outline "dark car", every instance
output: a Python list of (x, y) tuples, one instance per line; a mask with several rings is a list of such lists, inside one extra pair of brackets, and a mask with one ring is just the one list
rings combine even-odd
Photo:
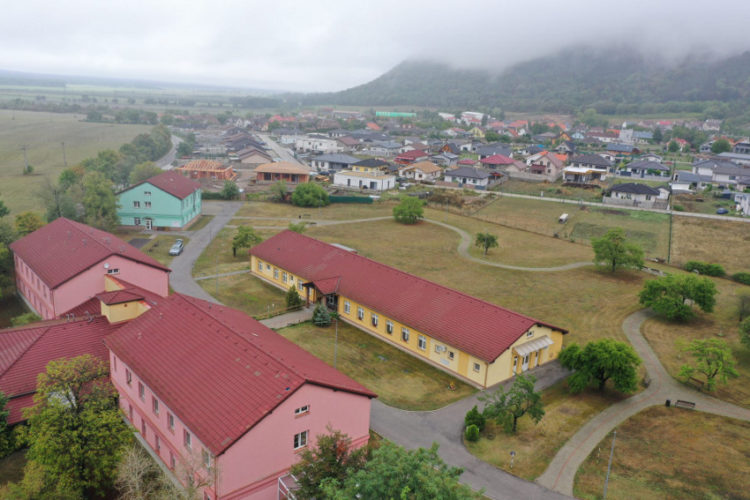
[(717, 215), (718, 214), (728, 214), (729, 212), (729, 210), (727, 208), (721, 207), (716, 210)]
[(169, 255), (174, 256), (180, 255), (182, 252), (184, 248), (184, 244), (182, 239), (177, 239), (170, 249), (169, 251)]

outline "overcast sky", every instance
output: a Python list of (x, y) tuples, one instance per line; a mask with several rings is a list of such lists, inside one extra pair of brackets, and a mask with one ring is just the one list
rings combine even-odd
[(536, 0), (447, 2), (439, 0), (296, 0), (292, 1), (220, 0), (125, 0), (8, 0), (0, 13), (0, 68), (23, 71), (189, 82), (283, 90), (316, 91), (339, 90), (370, 81), (406, 58), (429, 58), (466, 67), (498, 68), (535, 56), (551, 53), (570, 44), (586, 42), (603, 46), (613, 42), (634, 41), (641, 47), (677, 57), (695, 49), (723, 54), (749, 50), (750, 1), (629, 0), (621, 3), (610, 0)]

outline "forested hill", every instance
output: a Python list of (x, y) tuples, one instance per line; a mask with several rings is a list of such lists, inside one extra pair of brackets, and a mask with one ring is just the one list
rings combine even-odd
[(444, 64), (420, 61), (406, 61), (369, 83), (336, 93), (310, 94), (300, 97), (305, 104), (434, 106), (448, 108), (483, 107), (501, 107), (508, 110), (574, 112), (589, 106), (596, 107), (599, 113), (660, 111), (658, 104), (679, 103), (688, 108), (690, 103), (717, 101), (741, 104), (743, 108), (750, 103), (750, 52), (718, 60), (694, 56), (677, 63), (668, 63), (644, 56), (637, 51), (621, 48), (609, 50), (575, 48), (512, 66), (498, 75), (493, 75), (490, 71), (454, 69)]

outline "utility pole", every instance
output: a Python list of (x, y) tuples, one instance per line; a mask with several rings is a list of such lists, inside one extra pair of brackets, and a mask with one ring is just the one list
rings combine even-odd
[(66, 142), (62, 141), (62, 150), (64, 163), (64, 167), (67, 167), (66, 153), (65, 148), (65, 143)]
[(613, 432), (613, 438), (610, 456), (607, 471), (604, 488), (602, 500), (606, 499), (608, 484), (610, 474), (614, 451), (616, 434), (616, 429)]

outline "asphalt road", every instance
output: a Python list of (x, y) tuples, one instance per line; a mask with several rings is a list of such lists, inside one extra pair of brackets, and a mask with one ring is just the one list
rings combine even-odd
[(172, 134), (171, 139), (172, 143), (172, 147), (168, 153), (160, 159), (155, 162), (158, 167), (164, 170), (171, 170), (173, 167), (172, 163), (173, 163), (176, 157), (178, 145), (182, 142), (182, 139)]
[(282, 161), (288, 162), (305, 166), (307, 169), (309, 166), (301, 162), (295, 158), (293, 152), (289, 149), (279, 144), (275, 141), (267, 134), (258, 134), (258, 136), (261, 140), (265, 142), (267, 147), (271, 149), (276, 157), (281, 158)]

